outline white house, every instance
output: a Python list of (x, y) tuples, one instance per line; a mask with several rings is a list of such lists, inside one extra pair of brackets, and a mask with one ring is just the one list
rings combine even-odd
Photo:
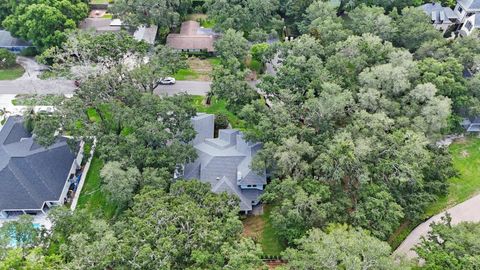
[(467, 36), (471, 34), (473, 30), (480, 27), (480, 0), (457, 0), (457, 4), (453, 10), (449, 7), (444, 7), (439, 3), (428, 3), (421, 6), (422, 10), (430, 17), (434, 26), (444, 33), (451, 27), (453, 27), (453, 32), (460, 36)]

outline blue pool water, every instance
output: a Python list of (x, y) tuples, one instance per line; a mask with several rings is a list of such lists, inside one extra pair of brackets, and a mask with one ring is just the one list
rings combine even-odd
[[(15, 232), (13, 232), (11, 236), (10, 246), (12, 247), (16, 247), (17, 246), (17, 242), (15, 238)], [(38, 230), (41, 228), (41, 224), (37, 223), (34, 223), (32, 224), (33, 228), (34, 228)]]

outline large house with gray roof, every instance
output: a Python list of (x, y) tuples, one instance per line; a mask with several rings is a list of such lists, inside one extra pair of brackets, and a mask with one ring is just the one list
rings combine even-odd
[(199, 114), (191, 120), (197, 134), (192, 143), (198, 154), (198, 158), (193, 162), (184, 166), (183, 173), (183, 178), (188, 179), (198, 179), (204, 182), (210, 183), (213, 192), (219, 193), (224, 192), (235, 195), (239, 198), (240, 204), (240, 210), (245, 213), (249, 213), (259, 202), (259, 197), (263, 192), (264, 187), (266, 184), (266, 177), (265, 172), (258, 173), (251, 169), (252, 158), (261, 149), (262, 144), (246, 141), (240, 131), (232, 129), (223, 129), (218, 131), (218, 138), (214, 138), (214, 115), (208, 114)]
[(444, 32), (452, 26), (454, 32), (461, 36), (466, 36), (471, 34), (473, 30), (480, 27), (480, 0), (457, 0), (457, 4), (453, 10), (449, 7), (442, 7), (440, 3), (428, 3), (421, 6), (421, 7), (426, 14), (431, 17), (432, 22), (436, 28)]
[(52, 145), (47, 148), (41, 146), (35, 142), (34, 137), (24, 126), (22, 116), (10, 116), (0, 131), (0, 218), (6, 218), (22, 214), (33, 214), (44, 213), (52, 206), (63, 204), (67, 194), (72, 179), (81, 162), (82, 154), (75, 155), (67, 144), (66, 138), (60, 138)]

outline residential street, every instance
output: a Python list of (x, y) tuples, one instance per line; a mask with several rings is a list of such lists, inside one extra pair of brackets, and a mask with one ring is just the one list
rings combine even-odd
[[(0, 81), (0, 94), (72, 94), (75, 88), (73, 81), (65, 80), (24, 80)], [(195, 81), (177, 81), (177, 83), (173, 85), (163, 85), (158, 87), (155, 91), (156, 94), (165, 94), (170, 95), (185, 92), (194, 95), (205, 95), (210, 89), (211, 82)]]
[(426, 236), (430, 229), (429, 225), (433, 222), (439, 221), (442, 216), (447, 212), (451, 214), (452, 220), (452, 224), (457, 224), (463, 221), (480, 222), (480, 195), (478, 195), (441, 213), (431, 218), (414, 229), (411, 233), (402, 243), (395, 252), (397, 254), (405, 255), (409, 258), (413, 258), (417, 256), (415, 252), (410, 250), (413, 247), (420, 242), (421, 236)]

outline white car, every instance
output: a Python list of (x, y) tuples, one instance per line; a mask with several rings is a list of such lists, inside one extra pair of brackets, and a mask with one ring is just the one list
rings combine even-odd
[(171, 77), (168, 77), (160, 79), (159, 83), (163, 85), (172, 85), (176, 83), (176, 80), (173, 78)]

